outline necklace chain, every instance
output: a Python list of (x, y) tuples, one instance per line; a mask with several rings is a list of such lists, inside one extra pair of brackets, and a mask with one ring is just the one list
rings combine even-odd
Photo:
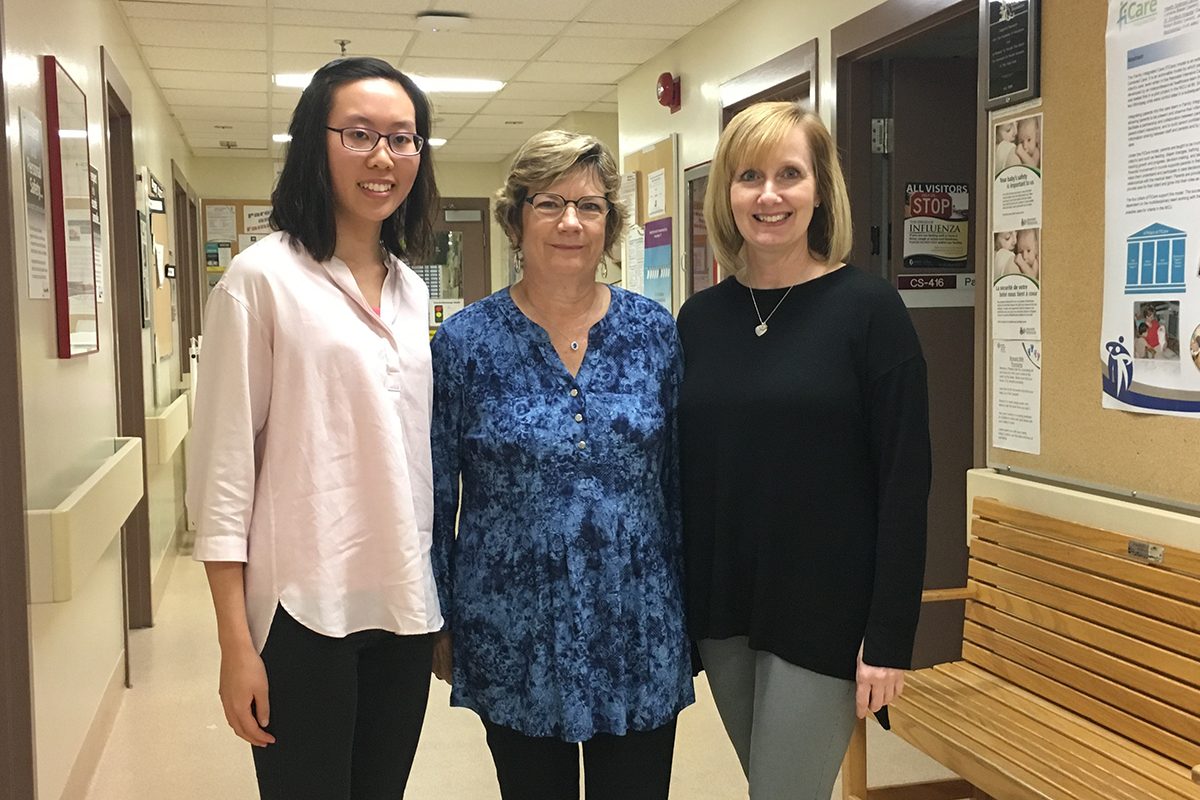
[(747, 286), (750, 292), (752, 301), (759, 323), (755, 328), (755, 334), (759, 337), (763, 336), (768, 330), (768, 321), (779, 308), (795, 286), (794, 284), (788, 288), (772, 310), (771, 310), (764, 319), (759, 308), (755, 296), (753, 287)]

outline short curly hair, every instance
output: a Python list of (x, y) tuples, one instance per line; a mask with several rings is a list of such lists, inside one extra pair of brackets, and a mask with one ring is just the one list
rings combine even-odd
[(770, 154), (798, 127), (804, 132), (811, 156), (820, 205), (814, 209), (808, 232), (808, 247), (813, 255), (830, 264), (844, 261), (852, 248), (852, 226), (848, 194), (834, 142), (820, 117), (797, 102), (765, 102), (752, 105), (737, 114), (721, 134), (711, 167), (704, 208), (706, 226), (719, 264), (730, 274), (739, 272), (746, 266), (741, 250), (745, 241), (735, 223), (730, 202), (730, 190), (735, 170)]
[(533, 135), (516, 153), (503, 187), (496, 192), (494, 216), (514, 247), (520, 247), (523, 233), (522, 207), (527, 197), (544, 189), (575, 170), (589, 170), (599, 181), (610, 207), (605, 223), (604, 252), (611, 257), (625, 229), (628, 211), (618, 198), (621, 178), (614, 158), (607, 146), (594, 136), (561, 130), (549, 130)]

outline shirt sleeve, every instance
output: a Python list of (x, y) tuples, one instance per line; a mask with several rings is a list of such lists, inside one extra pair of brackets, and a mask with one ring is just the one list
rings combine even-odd
[(206, 310), (204, 339), (199, 363), (193, 423), (188, 442), (188, 476), (187, 507), (197, 526), (194, 554), (196, 561), (246, 561), (257, 476), (256, 444), (266, 422), (271, 395), (273, 356), (266, 332), (247, 306), (219, 285), (213, 291)]
[(445, 330), (439, 330), (431, 342), (434, 382), (434, 395), (431, 431), (432, 459), (434, 482), (434, 515), (431, 560), (446, 631), (452, 629), (453, 573), (454, 552), (460, 494), (462, 413), (463, 409), (462, 367), (454, 344)]
[[(864, 639), (863, 660), (873, 667), (910, 668), (924, 577), (927, 524), (927, 507), (931, 475), (931, 468), (926, 365), (907, 311), (897, 297), (896, 306), (885, 313), (890, 318), (873, 333), (887, 339), (879, 345), (887, 353), (884, 364), (893, 364), (870, 380), (868, 403), (868, 419), (871, 454), (876, 471), (878, 521), (873, 591)], [(898, 346), (908, 351), (908, 357), (894, 364)]]

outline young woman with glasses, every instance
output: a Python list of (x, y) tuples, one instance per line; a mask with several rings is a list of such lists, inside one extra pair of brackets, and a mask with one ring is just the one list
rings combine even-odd
[(550, 130), (532, 137), (517, 153), (494, 214), (523, 260), (522, 280), (450, 317), (433, 338), (435, 389), (433, 433), (436, 498), (434, 562), (448, 630), (435, 647), (435, 672), (453, 683), (451, 702), (481, 715), (504, 800), (567, 800), (578, 797), (581, 745), (587, 800), (661, 800), (668, 796), (676, 715), (693, 700), (689, 648), (683, 624), (675, 407), (682, 366), (673, 320), (668, 310), (645, 297), (597, 282), (596, 269), (622, 235), (627, 211), (617, 200), (619, 173), (608, 149), (592, 136)]
[(261, 797), (371, 800), (402, 797), (425, 713), (434, 632), (443, 627), (430, 559), (433, 508), (430, 446), (431, 384), (427, 286), (401, 259), (419, 257), (429, 242), (437, 198), (430, 155), (422, 148), (430, 129), (430, 103), (410, 79), (378, 59), (352, 58), (331, 62), (317, 72), (295, 107), (285, 164), (272, 199), (274, 233), (237, 256), (209, 299), (190, 453), (188, 504), (198, 524), (194, 558), (206, 563), (221, 648), (220, 694), (227, 722), (252, 746)]

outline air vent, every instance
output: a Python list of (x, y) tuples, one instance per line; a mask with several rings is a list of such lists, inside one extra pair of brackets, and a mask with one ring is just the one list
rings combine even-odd
[(235, 149), (239, 146), (236, 140), (219, 140), (218, 144), (221, 148), (230, 149)]

